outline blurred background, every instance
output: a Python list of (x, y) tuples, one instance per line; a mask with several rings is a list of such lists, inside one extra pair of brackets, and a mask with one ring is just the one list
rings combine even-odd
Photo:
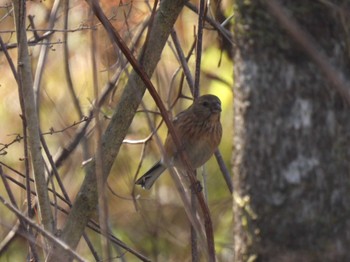
[[(27, 1), (27, 30), (37, 95), (41, 130), (54, 160), (76, 135), (77, 131), (86, 123), (96, 97), (94, 87), (102, 94), (111, 78), (118, 74), (117, 82), (100, 109), (100, 120), (103, 128), (107, 125), (132, 69), (116, 46), (111, 43), (103, 27), (93, 15), (86, 1), (61, 1), (56, 11), (54, 1)], [(114, 235), (136, 250), (155, 261), (191, 261), (190, 225), (171, 177), (167, 172), (158, 180), (152, 190), (146, 191), (134, 185), (134, 181), (152, 166), (160, 157), (160, 150), (151, 135), (152, 129), (147, 123), (146, 113), (157, 127), (161, 122), (161, 117), (151, 96), (146, 92), (143, 102), (130, 127), (129, 132), (116, 160), (108, 180), (108, 196), (109, 224)], [(19, 183), (9, 182), (19, 207), (25, 212), (26, 192), (20, 185), (25, 185), (25, 180), (20, 174), (24, 173), (23, 133), (17, 83), (4, 52), (0, 52), (0, 162), (6, 175)], [(206, 23), (204, 29), (200, 84), (200, 94), (216, 94), (222, 101), (222, 121), (224, 133), (220, 148), (225, 163), (229, 170), (232, 147), (232, 104), (233, 68), (230, 47), (210, 24)], [(214, 157), (197, 174), (205, 176), (204, 185), (213, 222), (218, 261), (232, 261), (233, 252), (232, 213), (232, 197)], [(100, 2), (105, 13), (134, 54), (138, 56), (145, 40), (154, 1), (105, 1)], [(191, 93), (183, 75), (182, 68), (173, 42), (170, 37), (152, 79), (169, 112), (173, 117), (191, 104)], [(84, 178), (82, 163), (93, 156), (96, 149), (95, 122), (91, 121), (86, 132), (84, 146), (79, 145), (62, 163), (58, 171), (69, 197), (74, 200)], [(1, 246), (0, 261), (25, 261), (28, 251), (27, 243), (20, 235), (7, 243), (6, 238), (16, 223), (16, 217), (0, 204), (0, 239), (4, 240)], [(188, 58), (189, 69), (194, 77), (196, 51), (192, 49), (198, 27), (198, 15), (186, 7), (178, 18), (175, 28), (182, 51)], [(17, 64), (16, 36), (11, 1), (0, 0), (0, 35), (14, 64)], [(211, 1), (207, 15), (220, 24), (233, 13), (231, 0)], [(90, 261), (95, 260), (83, 240), (76, 251)], [(122, 250), (115, 253), (115, 260), (138, 261), (135, 257)], [(87, 229), (96, 250), (100, 252), (100, 235)], [(58, 229), (64, 223), (66, 216), (63, 212), (57, 211)], [(163, 141), (167, 133), (166, 126), (162, 123), (157, 132)], [(7, 200), (7, 193), (0, 182), (0, 194)], [(58, 200), (59, 206), (68, 211), (70, 207)], [(46, 60), (39, 58), (47, 48)], [(94, 73), (98, 77), (94, 84)], [(197, 1), (191, 1), (197, 7)]]

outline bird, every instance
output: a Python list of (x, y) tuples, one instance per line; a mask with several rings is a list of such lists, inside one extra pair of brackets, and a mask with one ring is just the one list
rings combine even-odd
[[(185, 110), (179, 113), (172, 122), (176, 133), (180, 141), (182, 150), (184, 150), (191, 167), (196, 169), (205, 164), (213, 154), (219, 145), (222, 137), (222, 126), (220, 120), (221, 111), (222, 111), (220, 99), (216, 96), (211, 94), (207, 94), (199, 97)], [(134, 183), (145, 189), (150, 189), (159, 176), (168, 168), (163, 157), (142, 176)], [(173, 140), (172, 136), (168, 132), (164, 145), (164, 151), (166, 155), (168, 165), (174, 166), (178, 170), (185, 170), (186, 168), (183, 164), (178, 150)]]

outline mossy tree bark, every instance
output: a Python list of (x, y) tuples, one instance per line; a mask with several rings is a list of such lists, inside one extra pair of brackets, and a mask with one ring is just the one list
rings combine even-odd
[[(236, 18), (235, 34), (238, 47), (235, 56), (235, 72), (234, 165), (235, 199), (234, 203), (235, 221), (235, 247), (236, 261), (247, 261), (252, 258), (258, 261), (350, 261), (350, 254), (347, 250), (350, 243), (349, 229), (350, 193), (350, 134), (349, 107), (339, 94), (335, 92), (316, 66), (270, 15), (262, 1), (251, 1), (235, 0)], [(337, 68), (345, 75), (349, 75), (349, 56), (345, 29), (335, 9), (330, 8), (321, 1), (301, 1), (286, 0), (280, 1), (305, 30), (311, 34)], [(341, 6), (346, 1), (330, 1), (335, 5)]]

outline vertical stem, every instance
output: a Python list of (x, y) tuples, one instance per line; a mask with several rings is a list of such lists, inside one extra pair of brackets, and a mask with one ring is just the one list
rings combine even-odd
[[(198, 250), (197, 235), (196, 231), (191, 222), (191, 246), (192, 258), (192, 262), (197, 262), (199, 261)], [(192, 212), (193, 216), (196, 216), (197, 205), (197, 201), (196, 192), (195, 193), (193, 188), (191, 191), (191, 204)]]
[[(199, 86), (200, 80), (201, 61), (202, 49), (203, 26), (204, 22), (204, 18), (205, 0), (200, 0), (200, 7), (198, 15), (198, 26), (196, 42), (196, 60), (195, 75), (195, 79), (193, 93), (193, 97), (196, 99), (200, 94)], [(192, 251), (192, 255), (193, 261), (198, 261), (198, 254), (197, 245), (196, 241), (197, 237), (196, 233), (192, 225), (191, 227), (191, 235)], [(196, 197), (194, 196), (195, 192), (192, 192), (191, 197), (191, 203), (192, 211), (195, 215), (196, 211)], [(192, 188), (192, 191), (196, 190)]]
[[(43, 44), (40, 49), (40, 52), (37, 64), (34, 81), (33, 84), (34, 94), (34, 98), (36, 103), (37, 111), (39, 111), (40, 101), (40, 90), (41, 82), (45, 66), (47, 55), (48, 54), (50, 37), (43, 39)], [(50, 31), (54, 27), (58, 10), (60, 5), (60, 0), (55, 0), (52, 8), (50, 14), (49, 22), (48, 24), (48, 28)]]
[(39, 214), (41, 222), (46, 230), (50, 232), (54, 232), (53, 223), (53, 218), (50, 206), (50, 202), (46, 185), (44, 161), (41, 152), (38, 115), (36, 111), (33, 88), (33, 81), (31, 65), (31, 61), (29, 56), (25, 22), (26, 14), (26, 1), (14, 0), (13, 2), (18, 46), (18, 66), (17, 70), (18, 74), (18, 81), (19, 91), (23, 99), (22, 114), (27, 124), (28, 138), (28, 142), (30, 149), (30, 154), (35, 180), (35, 186), (38, 198), (39, 208)]
[[(200, 0), (200, 7), (198, 15), (198, 27), (196, 47), (196, 62), (195, 77), (194, 96), (195, 100), (199, 95), (200, 72), (201, 68), (202, 47), (203, 35), (203, 29), (205, 20), (206, 8), (206, 0)], [(211, 218), (209, 209), (207, 205), (203, 193), (197, 193), (198, 200), (203, 212), (208, 248), (209, 257), (209, 261), (212, 262), (216, 261), (215, 254), (215, 250), (213, 230)]]
[[(106, 182), (103, 178), (103, 164), (101, 143), (102, 131), (99, 115), (100, 108), (98, 104), (96, 103), (93, 109), (96, 125), (96, 149), (95, 160), (96, 158), (95, 172), (97, 184), (98, 200), (98, 209), (99, 221), (101, 229), (101, 234), (102, 258), (108, 261), (111, 259), (110, 241), (108, 235), (108, 207), (106, 191)], [(98, 80), (96, 62), (96, 58), (95, 56), (97, 52), (96, 43), (96, 31), (92, 30), (90, 35), (91, 43), (91, 53), (92, 71), (94, 92), (94, 96), (96, 101), (98, 100), (99, 94)], [(91, 17), (92, 25), (93, 27), (94, 19), (93, 12), (91, 12)]]
[(198, 17), (198, 24), (197, 39), (196, 44), (197, 42), (196, 51), (196, 62), (195, 77), (194, 98), (196, 99), (199, 95), (200, 71), (201, 69), (202, 45), (203, 35), (203, 30), (206, 7), (206, 3), (205, 0), (201, 0), (200, 3), (200, 7)]
[[(26, 122), (24, 116), (22, 116), (21, 119), (22, 120), (23, 136), (24, 159), (25, 167), (26, 189), (27, 205), (27, 209), (28, 217), (31, 218), (34, 216), (32, 206), (31, 192), (30, 188), (31, 188), (30, 180), (29, 161), (28, 146)], [(11, 58), (5, 46), (1, 37), (0, 35), (0, 44), (5, 55), (7, 59), (14, 76), (15, 79), (18, 85), (18, 74), (12, 59)], [(24, 108), (24, 103), (23, 99), (22, 92), (19, 92), (19, 96), (20, 104), (21, 108)], [(33, 255), (35, 261), (37, 261), (37, 254), (36, 250), (33, 250), (32, 244), (31, 246), (30, 244), (31, 251)], [(32, 229), (29, 225), (24, 229), (28, 230), (29, 234), (32, 235)]]
[[(0, 176), (3, 182), (5, 188), (7, 192), (12, 205), (16, 208), (18, 209), (18, 207), (16, 203), (15, 198), (8, 183), (4, 173), (3, 172), (1, 164), (0, 167)], [(20, 225), (20, 229), (21, 227), (24, 232), (24, 235), (28, 235), (29, 237), (33, 237), (33, 234), (30, 226), (25, 223), (21, 216), (18, 216), (18, 218)], [(37, 253), (35, 244), (28, 240), (28, 243), (30, 247), (31, 255), (31, 259), (34, 261), (39, 261), (39, 258), (38, 253)], [(29, 229), (28, 231), (26, 230)]]
[[(65, 30), (63, 34), (64, 41), (63, 42), (63, 47), (64, 57), (63, 62), (66, 79), (67, 83), (67, 87), (68, 91), (70, 94), (75, 110), (81, 120), (84, 116), (79, 99), (76, 93), (74, 88), (71, 70), (69, 62), (69, 56), (68, 35), (69, 13), (69, 5), (70, 1), (68, 0), (64, 0), (63, 8), (64, 12), (64, 28)], [(85, 161), (90, 158), (90, 152), (89, 148), (88, 139), (84, 136), (82, 139), (82, 145), (83, 151), (82, 150), (84, 162)]]

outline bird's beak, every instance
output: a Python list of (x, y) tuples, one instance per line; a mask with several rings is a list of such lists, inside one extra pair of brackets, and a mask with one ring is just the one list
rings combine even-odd
[(215, 113), (220, 113), (222, 111), (221, 107), (221, 103), (218, 102), (214, 104), (212, 108), (212, 112)]

